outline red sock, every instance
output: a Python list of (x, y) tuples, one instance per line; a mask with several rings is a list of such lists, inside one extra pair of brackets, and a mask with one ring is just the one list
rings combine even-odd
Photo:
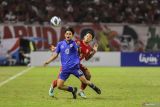
[(84, 90), (87, 86), (87, 84), (81, 83), (81, 89)]
[(53, 80), (52, 84), (54, 89), (56, 86), (57, 88), (57, 80)]

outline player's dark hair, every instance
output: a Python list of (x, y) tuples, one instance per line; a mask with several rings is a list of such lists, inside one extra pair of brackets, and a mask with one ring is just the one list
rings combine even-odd
[(89, 34), (88, 33), (92, 35), (92, 39), (94, 39), (94, 35), (95, 36), (93, 32), (89, 31), (87, 31), (85, 35)]
[(92, 40), (94, 37), (94, 30), (90, 28), (85, 28), (84, 30), (83, 28), (80, 34), (80, 38), (83, 39), (86, 34), (89, 33), (92, 35)]
[(64, 32), (71, 31), (74, 36), (74, 29), (72, 27), (68, 27), (64, 30), (66, 31)]

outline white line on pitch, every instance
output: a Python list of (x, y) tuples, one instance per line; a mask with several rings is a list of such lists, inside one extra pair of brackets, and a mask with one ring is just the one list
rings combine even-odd
[(11, 77), (4, 81), (0, 82), (0, 87), (6, 84), (12, 80), (13, 80), (27, 72), (33, 68), (35, 67), (31, 67), (29, 68), (28, 68), (22, 71)]

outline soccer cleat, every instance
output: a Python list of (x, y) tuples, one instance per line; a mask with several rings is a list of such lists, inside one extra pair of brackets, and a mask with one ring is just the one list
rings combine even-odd
[(72, 96), (73, 94), (73, 99), (76, 99), (77, 97), (76, 92), (77, 94), (77, 88), (75, 86), (73, 89)]
[(83, 91), (79, 91), (78, 94), (79, 96), (85, 99), (87, 98), (84, 92)]
[(95, 90), (97, 94), (101, 94), (101, 90), (97, 87), (95, 86), (93, 89)]
[(54, 88), (51, 86), (49, 90), (49, 95), (50, 97), (54, 97)]

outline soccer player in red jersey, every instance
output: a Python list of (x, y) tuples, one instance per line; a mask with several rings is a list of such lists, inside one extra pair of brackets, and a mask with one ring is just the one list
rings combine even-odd
[[(93, 48), (91, 47), (89, 43), (93, 40), (94, 36), (95, 35), (91, 32), (89, 31), (84, 35), (83, 40), (75, 40), (78, 45), (79, 45), (80, 49), (80, 58), (81, 62), (84, 58), (84, 60), (88, 60), (96, 53), (98, 48), (98, 44), (94, 44)], [(89, 70), (84, 65), (80, 64), (80, 69), (84, 74), (87, 80), (90, 80), (91, 79), (91, 75)], [(85, 96), (84, 91), (87, 85), (83, 83), (81, 83), (81, 86), (79, 91), (78, 94), (80, 96), (83, 98), (86, 98), (86, 94)], [(57, 85), (57, 80), (54, 80), (52, 84), (51, 85), (49, 92), (50, 97), (51, 96), (54, 96), (54, 92), (53, 94), (54, 89)], [(52, 46), (51, 45), (51, 50), (54, 51), (56, 47)], [(61, 68), (60, 71), (61, 73)]]

